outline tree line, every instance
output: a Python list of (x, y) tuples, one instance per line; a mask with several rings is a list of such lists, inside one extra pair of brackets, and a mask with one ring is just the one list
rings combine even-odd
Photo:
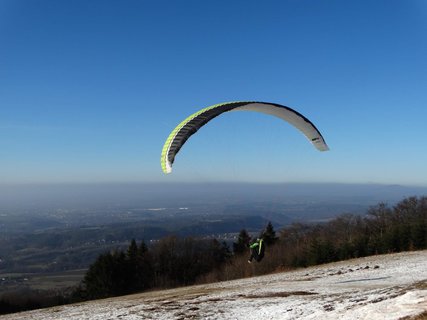
[(392, 207), (382, 203), (370, 208), (365, 215), (343, 214), (327, 222), (314, 224), (300, 223), (294, 223), (280, 230), (278, 235), (266, 248), (266, 254), (261, 263), (249, 266), (246, 262), (247, 257), (242, 249), (248, 241), (248, 236), (245, 230), (240, 231), (237, 243), (234, 244), (234, 255), (231, 263), (222, 267), (219, 271), (215, 270), (204, 277), (206, 282), (228, 280), (284, 270), (288, 270), (342, 260), (380, 254), (393, 253), (405, 251), (427, 249), (427, 197), (410, 197), (401, 201)]
[[(220, 270), (225, 265), (232, 264), (233, 255), (242, 254), (248, 251), (248, 247), (251, 237), (244, 229), (240, 234), (237, 242), (233, 243), (233, 253), (225, 241), (221, 242), (216, 239), (208, 240), (203, 240), (191, 238), (180, 238), (173, 236), (164, 238), (149, 247), (142, 241), (138, 246), (134, 238), (126, 251), (115, 251), (103, 254), (91, 265), (78, 289), (74, 293), (75, 298), (84, 300), (109, 297), (143, 291), (153, 288), (167, 288), (194, 284), (203, 276), (215, 270)], [(270, 221), (259, 236), (263, 238), (266, 245), (271, 245), (277, 240), (273, 226)]]
[(418, 250), (427, 248), (427, 197), (410, 197), (401, 201), (392, 208), (383, 203), (370, 208), (365, 216), (346, 214), (340, 216), (326, 223), (314, 225), (294, 224), (282, 230), (280, 236), (281, 247), (285, 253), (282, 264), (294, 267), (299, 267), (378, 254), (391, 253), (412, 250)]
[(231, 259), (232, 253), (226, 243), (215, 240), (199, 240), (191, 238), (180, 238), (172, 236), (161, 239), (149, 248), (143, 240), (139, 245), (133, 239), (126, 251), (115, 251), (102, 254), (89, 268), (81, 284), (74, 294), (75, 298), (84, 300), (109, 297), (143, 291), (152, 288), (164, 288), (189, 285), (194, 283), (199, 276), (219, 267)]
[(225, 242), (168, 236), (148, 246), (143, 240), (139, 244), (133, 239), (126, 250), (116, 250), (100, 255), (89, 268), (81, 284), (74, 290), (73, 294), (64, 298), (64, 302), (70, 302), (115, 296), (144, 291), (155, 288), (166, 288), (246, 277), (347, 259), (371, 255), (423, 249), (427, 249), (427, 197), (408, 197), (392, 207), (382, 203), (370, 208), (365, 215), (344, 214), (325, 223), (308, 224), (304, 223), (294, 223), (280, 230), (277, 236), (271, 221), (258, 236), (263, 238), (266, 245), (265, 259), (258, 263), (248, 264), (247, 260), (249, 253), (248, 245), (252, 239), (246, 230), (242, 228), (231, 249)]

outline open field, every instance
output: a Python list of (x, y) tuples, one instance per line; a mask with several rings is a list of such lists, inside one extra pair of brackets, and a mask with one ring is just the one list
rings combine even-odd
[(75, 286), (83, 279), (86, 269), (80, 269), (78, 270), (74, 270), (62, 272), (40, 273), (15, 273), (1, 274), (0, 281), (0, 293), (13, 291), (26, 289), (37, 290), (61, 290)]

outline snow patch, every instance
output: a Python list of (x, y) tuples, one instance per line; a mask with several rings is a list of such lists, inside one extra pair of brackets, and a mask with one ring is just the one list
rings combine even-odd
[(16, 314), (0, 316), (1, 320), (13, 320), (27, 319), (48, 320), (59, 319), (74, 320), (87, 319), (94, 320), (121, 319), (125, 320), (148, 319), (164, 320), (177, 319), (317, 319), (342, 319), (346, 320), (363, 319), (371, 320), (382, 319), (392, 320), (417, 315), (427, 310), (427, 251), (419, 251), (369, 257), (340, 262), (293, 271), (225, 282), (138, 294)]

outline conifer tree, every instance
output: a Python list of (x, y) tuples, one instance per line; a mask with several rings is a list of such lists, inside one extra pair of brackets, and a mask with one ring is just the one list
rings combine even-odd
[(278, 239), (276, 236), (275, 231), (271, 222), (268, 222), (268, 223), (264, 231), (260, 234), (260, 239), (261, 237), (264, 241), (266, 245), (270, 245), (274, 244), (277, 240)]
[(135, 261), (138, 254), (138, 247), (136, 243), (135, 239), (132, 239), (127, 251), (127, 256), (128, 260), (133, 261)]
[(245, 229), (242, 229), (239, 234), (238, 237), (237, 242), (234, 242), (233, 245), (233, 250), (234, 254), (239, 254), (243, 253), (248, 250), (247, 249), (251, 238), (250, 236)]
[(137, 250), (136, 267), (136, 277), (137, 287), (139, 291), (145, 290), (153, 286), (153, 281), (154, 271), (152, 257), (144, 241), (143, 240)]

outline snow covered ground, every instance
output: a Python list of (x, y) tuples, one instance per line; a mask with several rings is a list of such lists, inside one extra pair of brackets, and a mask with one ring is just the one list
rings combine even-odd
[(132, 295), (16, 314), (0, 316), (1, 320), (35, 319), (40, 320), (61, 319), (74, 320), (89, 319), (94, 320), (121, 319), (125, 320), (148, 319), (278, 319), (370, 319), (397, 319), (414, 316), (427, 311), (427, 251), (418, 251), (356, 259), (293, 271), (233, 281)]

